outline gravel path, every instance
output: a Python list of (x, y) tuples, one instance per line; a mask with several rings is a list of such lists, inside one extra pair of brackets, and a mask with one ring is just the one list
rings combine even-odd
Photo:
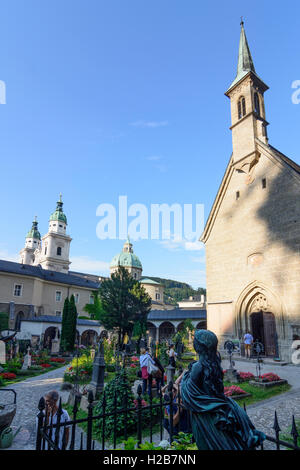
[[(292, 416), (294, 415), (296, 419), (300, 420), (300, 367), (292, 365), (282, 366), (275, 364), (274, 365), (264, 364), (263, 366), (262, 373), (274, 372), (282, 378), (287, 380), (292, 387), (290, 391), (285, 393), (257, 403), (247, 407), (247, 412), (249, 416), (256, 428), (264, 432), (268, 435), (275, 437), (273, 428), (274, 420), (274, 413), (276, 409), (279, 424), (282, 431), (290, 427), (292, 423)], [(256, 363), (252, 360), (247, 362), (235, 360), (235, 368), (239, 371), (256, 373)], [(266, 442), (264, 447), (267, 449), (275, 449), (274, 444)], [(229, 368), (229, 361), (225, 360), (222, 363), (224, 369)]]
[[(17, 410), (12, 425), (13, 430), (16, 431), (21, 425), (21, 430), (14, 439), (13, 444), (8, 450), (31, 450), (35, 449), (36, 430), (35, 429), (35, 418), (38, 412), (38, 403), (40, 398), (45, 395), (45, 393), (51, 390), (56, 390), (60, 393), (63, 403), (67, 397), (67, 392), (60, 392), (60, 389), (63, 379), (64, 372), (66, 367), (62, 367), (41, 375), (27, 379), (21, 382), (16, 383), (4, 388), (13, 388), (17, 394)], [(13, 394), (8, 392), (6, 393), (1, 392), (0, 398), (2, 403), (13, 403)]]
[[(59, 392), (63, 402), (67, 402), (68, 392), (61, 392), (60, 389), (63, 379), (65, 367), (48, 372), (40, 376), (30, 378), (6, 388), (13, 388), (17, 393), (17, 412), (13, 422), (13, 430), (16, 431), (21, 425), (21, 430), (15, 438), (12, 446), (7, 450), (31, 450), (35, 449), (35, 441), (36, 437), (35, 428), (35, 417), (38, 411), (37, 407), (40, 397), (50, 390), (56, 390)], [(274, 436), (273, 426), (274, 420), (274, 411), (277, 411), (280, 428), (284, 430), (291, 425), (292, 415), (294, 414), (296, 419), (300, 419), (300, 367), (292, 366), (280, 366), (275, 364), (273, 365), (264, 365), (263, 372), (275, 372), (282, 378), (287, 379), (292, 386), (291, 391), (264, 401), (262, 401), (248, 407), (247, 412), (256, 428), (264, 432), (269, 435)], [(251, 372), (255, 373), (255, 363), (251, 361), (245, 362), (236, 360), (235, 366), (237, 370), (245, 372)], [(12, 402), (12, 394), (5, 394), (1, 392), (1, 402), (5, 403)], [(76, 447), (79, 446), (81, 431), (79, 427), (76, 436)], [(153, 435), (153, 442), (160, 443), (160, 433)], [(274, 444), (266, 443), (265, 448), (270, 449), (274, 448)], [(228, 368), (229, 364), (225, 359), (222, 364), (224, 369)], [(95, 449), (99, 449), (101, 444), (95, 443)], [(150, 440), (145, 435), (142, 440)], [(164, 431), (164, 440), (168, 434)]]

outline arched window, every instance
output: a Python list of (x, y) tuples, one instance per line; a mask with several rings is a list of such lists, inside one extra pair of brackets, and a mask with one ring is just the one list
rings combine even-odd
[(57, 255), (60, 256), (61, 256), (62, 252), (62, 251), (61, 247), (58, 247), (57, 250)]
[(245, 98), (241, 96), (238, 102), (238, 119), (240, 119), (244, 116), (246, 115), (246, 105)]
[(259, 93), (255, 92), (254, 97), (254, 106), (255, 112), (259, 117), (260, 115), (260, 104), (258, 94)]

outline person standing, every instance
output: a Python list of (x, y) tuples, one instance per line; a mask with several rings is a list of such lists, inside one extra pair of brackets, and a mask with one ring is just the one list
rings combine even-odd
[(253, 337), (248, 330), (247, 330), (244, 336), (245, 354), (246, 357), (250, 359), (251, 351), (251, 346), (253, 342)]
[[(57, 418), (58, 404), (59, 395), (57, 391), (54, 390), (50, 391), (44, 396), (46, 408), (43, 412), (45, 414), (46, 424), (50, 426), (51, 422), (54, 426), (57, 422)], [(59, 432), (59, 437), (57, 445), (60, 450), (63, 446), (63, 441), (66, 448), (69, 438), (69, 426), (61, 426)], [(62, 409), (62, 413), (60, 419), (61, 424), (66, 422), (71, 421), (70, 417), (68, 413), (65, 409)], [(52, 430), (52, 436), (49, 435), (51, 441), (55, 442), (56, 429), (55, 426)], [(49, 446), (47, 440), (45, 443), (45, 450), (48, 450)], [(36, 418), (36, 426), (38, 429), (38, 418)]]
[(171, 343), (167, 352), (167, 353), (169, 357), (169, 365), (170, 365), (175, 368), (176, 368), (176, 364), (175, 359), (176, 355), (177, 355), (174, 348), (174, 344), (172, 343)]
[(148, 382), (148, 392), (149, 396), (151, 394), (152, 382), (152, 377), (148, 372), (148, 365), (150, 361), (154, 365), (154, 361), (151, 357), (149, 353), (145, 348), (141, 348), (140, 362), (141, 372), (142, 372), (143, 386), (142, 393), (144, 394), (146, 393), (147, 385)]

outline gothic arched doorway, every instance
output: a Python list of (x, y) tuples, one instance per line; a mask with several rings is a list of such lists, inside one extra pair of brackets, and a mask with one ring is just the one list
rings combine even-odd
[(274, 315), (270, 312), (259, 311), (251, 314), (250, 317), (252, 335), (254, 339), (260, 341), (264, 345), (265, 355), (268, 356), (276, 356), (276, 324)]

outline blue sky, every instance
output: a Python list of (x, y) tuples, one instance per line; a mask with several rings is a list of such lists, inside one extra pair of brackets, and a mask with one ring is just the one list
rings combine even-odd
[[(300, 4), (295, 1), (279, 4), (266, 0), (201, 2), (197, 0), (51, 0), (1, 1), (0, 56), (0, 79), (6, 83), (6, 105), (0, 105), (1, 213), (0, 258), (14, 259), (23, 245), (34, 215), (38, 216), (40, 232), (46, 234), (49, 216), (61, 191), (72, 238), (71, 252), (72, 268), (107, 275), (110, 260), (122, 248), (123, 240), (99, 240), (96, 235), (96, 207), (103, 202), (118, 206), (118, 195), (128, 195), (128, 204), (141, 203), (149, 207), (151, 203), (204, 204), (206, 220), (228, 162), (231, 151), (229, 100), (223, 94), (236, 75), (240, 16), (244, 17), (247, 36), (257, 73), (270, 87), (265, 99), (270, 143), (300, 164), (299, 139), (300, 105), (292, 104), (292, 82), (300, 79)], [(196, 287), (205, 286), (205, 251), (202, 246), (192, 250), (191, 245), (168, 243), (152, 240), (142, 240), (134, 242), (134, 248), (143, 263), (144, 275), (166, 277), (188, 282)]]

